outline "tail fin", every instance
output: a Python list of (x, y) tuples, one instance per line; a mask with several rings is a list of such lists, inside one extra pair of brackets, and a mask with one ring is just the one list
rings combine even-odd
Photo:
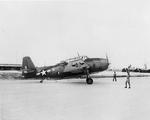
[(27, 56), (23, 58), (22, 65), (22, 75), (26, 78), (31, 78), (36, 76), (36, 71), (37, 71), (34, 64), (33, 63), (30, 57)]

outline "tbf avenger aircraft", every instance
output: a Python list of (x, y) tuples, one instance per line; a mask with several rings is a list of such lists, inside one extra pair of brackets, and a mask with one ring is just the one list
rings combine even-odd
[[(86, 56), (79, 56), (74, 58), (68, 59), (57, 64), (52, 66), (40, 67), (35, 67), (35, 66), (32, 61), (30, 57), (27, 56), (23, 58), (22, 67), (22, 74), (24, 77), (25, 78), (34, 78), (41, 77), (56, 78), (61, 78), (59, 79), (67, 78), (80, 77), (84, 75), (86, 75), (86, 83), (89, 84), (93, 84), (93, 80), (90, 76), (90, 74), (99, 72), (103, 71), (107, 69), (109, 65), (108, 57), (106, 55), (106, 58), (89, 58)], [(42, 83), (43, 82), (43, 78), (40, 82)]]

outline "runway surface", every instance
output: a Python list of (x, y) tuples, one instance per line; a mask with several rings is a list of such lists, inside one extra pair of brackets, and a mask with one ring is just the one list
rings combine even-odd
[(118, 78), (118, 82), (112, 82), (112, 78), (94, 78), (94, 85), (87, 85), (84, 79), (72, 79), (57, 81), (52, 80), (46, 81), (41, 85), (38, 80), (0, 80), (0, 119), (3, 120), (142, 120), (140, 119), (146, 120), (150, 120), (150, 77), (137, 77), (131, 79), (131, 89), (124, 89), (125, 78)]

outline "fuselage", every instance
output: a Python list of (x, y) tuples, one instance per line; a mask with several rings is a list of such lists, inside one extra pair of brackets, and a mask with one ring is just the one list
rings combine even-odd
[(86, 56), (80, 56), (78, 57), (65, 60), (57, 64), (52, 66), (42, 67), (38, 67), (36, 68), (33, 63), (30, 57), (27, 56), (23, 58), (22, 69), (22, 75), (26, 78), (39, 77), (43, 77), (43, 74), (46, 77), (53, 78), (57, 78), (74, 77), (79, 76), (86, 75), (87, 69), (89, 73), (90, 74), (103, 71), (107, 69), (109, 65), (108, 59), (100, 58), (89, 58)]
[(99, 72), (103, 71), (107, 69), (109, 65), (108, 60), (103, 58), (87, 58), (85, 59), (75, 59), (71, 61), (64, 61), (53, 66), (50, 66), (45, 69), (46, 73), (46, 77), (53, 78), (61, 78), (70, 77), (81, 76), (86, 74), (84, 70), (88, 68), (90, 74)]

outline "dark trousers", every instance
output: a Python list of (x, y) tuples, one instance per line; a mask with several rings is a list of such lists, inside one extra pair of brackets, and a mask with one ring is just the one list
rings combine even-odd
[(126, 89), (128, 85), (130, 89), (131, 86), (130, 85), (130, 79), (127, 79), (125, 83), (125, 87)]
[(113, 79), (113, 81), (117, 81), (116, 76), (114, 76)]

